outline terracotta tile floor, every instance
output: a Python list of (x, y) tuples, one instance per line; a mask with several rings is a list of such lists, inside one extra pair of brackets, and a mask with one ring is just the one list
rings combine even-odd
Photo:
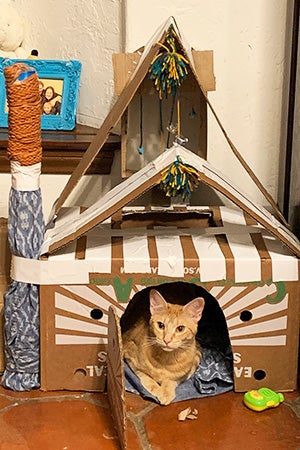
[[(162, 407), (147, 401), (133, 394), (126, 394), (128, 434), (128, 450), (135, 450), (249, 450), (300, 450), (300, 390), (285, 394), (285, 402), (276, 408), (257, 413), (246, 408), (242, 402), (243, 394), (232, 392), (213, 397), (177, 403)], [(120, 449), (118, 441), (111, 417), (106, 393), (48, 392), (35, 391), (18, 393), (0, 387), (0, 450), (107, 450)], [(177, 420), (178, 413), (188, 406), (198, 409), (198, 419), (181, 422)]]

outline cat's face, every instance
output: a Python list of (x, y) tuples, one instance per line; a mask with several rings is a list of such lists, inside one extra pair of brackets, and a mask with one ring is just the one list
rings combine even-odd
[(183, 349), (191, 345), (197, 332), (197, 324), (201, 317), (204, 306), (204, 299), (199, 297), (193, 300), (184, 306), (167, 303), (160, 293), (153, 289), (150, 292), (150, 310), (151, 314), (150, 323), (150, 327), (155, 340), (155, 344), (159, 346), (165, 351), (172, 351), (180, 348)]

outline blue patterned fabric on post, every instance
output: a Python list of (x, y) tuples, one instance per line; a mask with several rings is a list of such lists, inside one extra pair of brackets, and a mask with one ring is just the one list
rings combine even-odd
[[(12, 281), (8, 291), (5, 295), (4, 300), (5, 334), (6, 344), (5, 348), (6, 366), (2, 381), (2, 385), (17, 391), (29, 390), (39, 386), (39, 298), (39, 286), (16, 281)], [(35, 259), (39, 259), (39, 250), (44, 238), (44, 225), (41, 194), (40, 189), (33, 191), (19, 191), (12, 188), (10, 192), (8, 231), (10, 247), (14, 255)]]

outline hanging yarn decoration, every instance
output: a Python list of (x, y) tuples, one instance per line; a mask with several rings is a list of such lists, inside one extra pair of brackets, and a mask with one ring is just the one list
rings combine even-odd
[(177, 156), (176, 161), (173, 163), (166, 169), (162, 172), (161, 187), (164, 191), (167, 197), (172, 197), (181, 196), (184, 201), (190, 199), (194, 189), (197, 188), (201, 179), (199, 172), (192, 166), (188, 164), (183, 163), (179, 156)]
[(177, 35), (172, 24), (171, 24), (168, 30), (167, 34), (163, 43), (158, 42), (158, 45), (163, 49), (153, 60), (149, 69), (150, 79), (152, 79), (161, 99), (169, 94), (175, 95), (178, 89), (187, 76), (188, 72), (187, 65), (189, 64), (187, 59), (183, 55), (179, 53), (177, 46)]

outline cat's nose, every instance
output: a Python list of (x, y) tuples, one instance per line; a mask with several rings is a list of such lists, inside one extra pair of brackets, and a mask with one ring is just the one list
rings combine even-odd
[(171, 338), (164, 337), (166, 338), (162, 339), (164, 340), (164, 342), (168, 347), (168, 344), (171, 342)]

